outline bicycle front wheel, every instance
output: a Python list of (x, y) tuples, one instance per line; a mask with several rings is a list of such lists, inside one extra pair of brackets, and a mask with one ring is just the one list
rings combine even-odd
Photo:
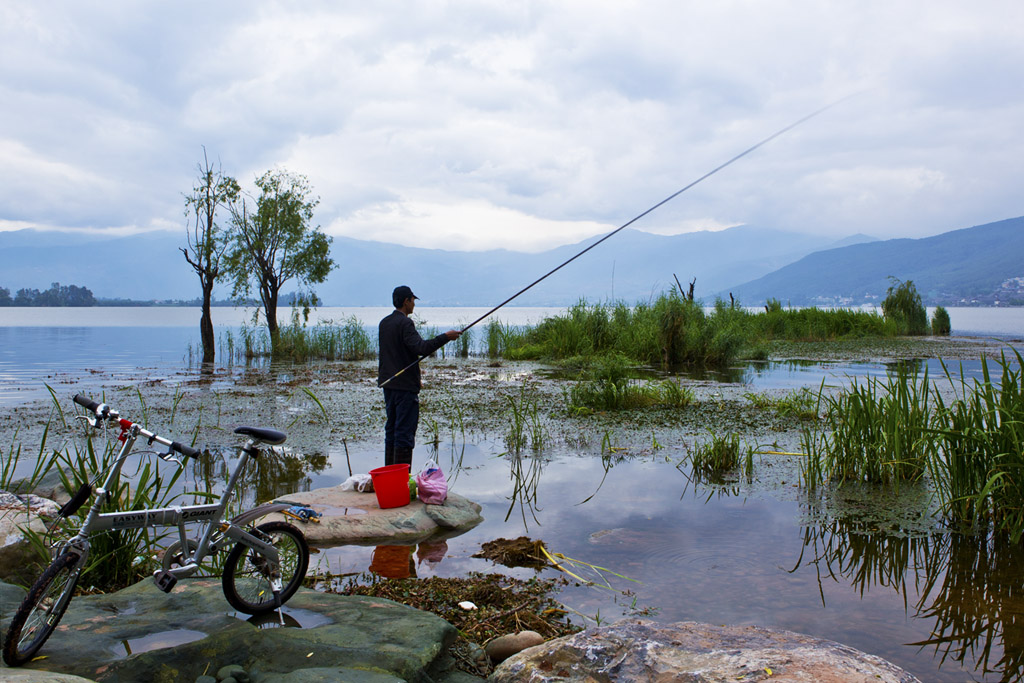
[(237, 543), (226, 558), (222, 582), (225, 597), (234, 608), (246, 614), (262, 614), (277, 608), (274, 593), (275, 586), (280, 592), (280, 603), (284, 604), (299, 588), (305, 576), (309, 560), (309, 549), (305, 538), (299, 529), (285, 522), (268, 522), (257, 527), (252, 533), (257, 537), (272, 544), (279, 554), (278, 567), (272, 567), (270, 562), (257, 551), (241, 542)]
[(65, 552), (58, 556), (35, 582), (19, 607), (8, 630), (3, 651), (3, 659), (10, 666), (19, 666), (31, 660), (53, 632), (68, 607), (80, 573), (78, 556)]

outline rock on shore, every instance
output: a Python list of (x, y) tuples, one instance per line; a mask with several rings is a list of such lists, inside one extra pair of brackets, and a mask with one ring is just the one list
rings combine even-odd
[(884, 660), (841, 644), (805, 635), (750, 626), (717, 626), (692, 622), (681, 622), (665, 625), (643, 620), (627, 619), (605, 627), (597, 627), (525, 650), (502, 663), (488, 680), (492, 683), (588, 683), (594, 681), (645, 683), (680, 681), (707, 683), (726, 681), (778, 681), (818, 683), (921, 683), (917, 678)]

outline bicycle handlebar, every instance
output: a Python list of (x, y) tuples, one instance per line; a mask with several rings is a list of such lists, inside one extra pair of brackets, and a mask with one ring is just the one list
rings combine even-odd
[(105, 417), (109, 412), (109, 407), (93, 400), (81, 394), (76, 394), (73, 399), (74, 402), (79, 405), (94, 413), (99, 417)]
[[(202, 451), (176, 441), (171, 440), (137, 426), (127, 420), (119, 420), (122, 429), (129, 429), (134, 425), (137, 429), (139, 434), (147, 439), (150, 444), (156, 442), (168, 447), (172, 451), (176, 452), (187, 458), (195, 458), (201, 455)], [(80, 394), (76, 394), (73, 399), (75, 403), (87, 409), (101, 419), (117, 419), (118, 413), (111, 411), (110, 407)]]

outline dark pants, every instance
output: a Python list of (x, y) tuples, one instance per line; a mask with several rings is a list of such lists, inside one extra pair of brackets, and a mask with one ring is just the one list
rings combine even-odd
[(385, 446), (386, 450), (397, 448), (413, 449), (419, 416), (419, 402), (418, 393), (409, 391), (388, 389), (383, 389), (386, 409), (385, 440)]

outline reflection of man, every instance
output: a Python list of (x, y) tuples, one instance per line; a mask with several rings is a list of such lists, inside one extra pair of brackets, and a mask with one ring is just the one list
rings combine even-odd
[(418, 394), (422, 385), (418, 359), (435, 351), (449, 341), (459, 338), (461, 331), (450, 330), (429, 340), (421, 339), (410, 316), (414, 310), (416, 297), (408, 286), (395, 287), (393, 294), (394, 311), (379, 322), (379, 362), (378, 385), (383, 387), (386, 411), (385, 438), (385, 465), (402, 463), (411, 464), (419, 413), (419, 401)]

